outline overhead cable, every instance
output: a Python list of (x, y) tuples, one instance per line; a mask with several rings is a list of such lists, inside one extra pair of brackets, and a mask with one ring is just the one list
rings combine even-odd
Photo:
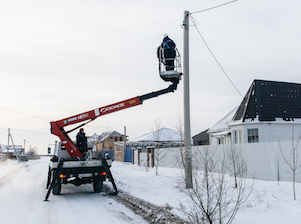
[(49, 119), (41, 117), (28, 114), (14, 110), (10, 109), (6, 107), (0, 106), (0, 108), (4, 109), (17, 113), (28, 116), (39, 119), (47, 120), (48, 121), (52, 121)]
[(237, 88), (226, 72), (215, 56), (210, 48), (206, 42), (204, 38), (199, 30), (196, 25), (196, 23), (193, 17), (190, 14), (190, 18), (195, 27), (203, 41), (205, 45), (213, 57), (216, 62), (219, 66), (228, 79), (236, 90), (241, 96), (242, 98), (243, 96)]
[(220, 7), (224, 6), (228, 4), (234, 3), (235, 2), (239, 0), (234, 0), (229, 2), (216, 6), (206, 9), (194, 12), (190, 13), (191, 14), (201, 13), (202, 12), (207, 11)]

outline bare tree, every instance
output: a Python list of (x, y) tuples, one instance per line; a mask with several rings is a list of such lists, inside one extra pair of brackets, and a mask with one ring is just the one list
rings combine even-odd
[(234, 187), (237, 188), (238, 186), (238, 178), (244, 177), (247, 173), (247, 165), (244, 159), (241, 154), (241, 150), (238, 150), (232, 143), (231, 146), (229, 150), (227, 152), (227, 156), (229, 161), (228, 164), (228, 170), (231, 175), (233, 175), (234, 179)]
[(31, 155), (36, 155), (37, 150), (36, 147), (34, 147), (30, 146), (28, 154)]
[(242, 175), (236, 179), (237, 188), (233, 187), (234, 178), (233, 178), (226, 174), (228, 166), (227, 161), (227, 156), (224, 150), (217, 151), (217, 150), (206, 146), (203, 150), (200, 150), (196, 159), (197, 163), (201, 164), (202, 171), (194, 170), (193, 175), (194, 188), (186, 191), (193, 204), (190, 212), (186, 212), (187, 218), (190, 223), (211, 223), (209, 224), (218, 223), (226, 223), (228, 224), (232, 222), (240, 207), (245, 203), (253, 189), (253, 185), (247, 185), (246, 175)]
[[(288, 170), (286, 171), (292, 175), (293, 193), (294, 200), (296, 200), (296, 195), (295, 186), (297, 170), (301, 167), (301, 164), (299, 164), (299, 157), (298, 148), (300, 141), (300, 136), (297, 141), (295, 141), (297, 143), (294, 143), (294, 127), (293, 126), (292, 137), (292, 145), (289, 152), (289, 156), (285, 156), (281, 148), (281, 145), (279, 141), (279, 143), (280, 151), (283, 159), (288, 166), (290, 170)], [(288, 157), (290, 158), (287, 158)]]
[(162, 133), (162, 124), (160, 119), (159, 118), (156, 122), (155, 120), (155, 125), (154, 140), (156, 143), (156, 148), (154, 152), (155, 159), (156, 163), (155, 165), (156, 169), (156, 175), (158, 175), (159, 165), (160, 161), (166, 156), (166, 151), (161, 149)]
[(178, 132), (180, 136), (180, 139), (179, 146), (175, 147), (174, 152), (175, 162), (176, 160), (177, 165), (184, 169), (184, 173), (186, 173), (186, 160), (184, 142), (184, 124), (182, 116), (178, 115), (180, 116), (177, 116), (177, 123), (175, 127), (175, 128)]

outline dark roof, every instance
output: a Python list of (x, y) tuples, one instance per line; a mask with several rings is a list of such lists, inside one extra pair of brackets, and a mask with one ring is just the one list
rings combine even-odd
[(209, 129), (206, 130), (192, 137), (193, 141), (193, 145), (195, 146), (196, 145), (209, 145), (209, 134), (207, 132)]
[(234, 116), (233, 120), (240, 120), (244, 121), (247, 119), (254, 120), (258, 116), (258, 121), (275, 121), (277, 117), (282, 119), (287, 121), (292, 120), (295, 118), (301, 118), (301, 84), (282, 82), (259, 80), (254, 80)]

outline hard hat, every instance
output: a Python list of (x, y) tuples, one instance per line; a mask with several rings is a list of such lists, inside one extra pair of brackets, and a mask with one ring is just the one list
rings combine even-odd
[(164, 38), (168, 37), (168, 34), (166, 33), (162, 36), (164, 36)]
[(84, 129), (82, 128), (80, 128), (80, 131), (84, 131)]

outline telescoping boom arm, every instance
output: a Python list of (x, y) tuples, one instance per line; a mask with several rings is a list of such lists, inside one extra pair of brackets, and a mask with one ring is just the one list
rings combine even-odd
[[(177, 85), (179, 82), (179, 80), (174, 80), (172, 84), (168, 88), (153, 92), (140, 96), (139, 96), (119, 102), (89, 111), (79, 114), (60, 120), (51, 122), (51, 133), (59, 137), (66, 150), (73, 159), (77, 157), (82, 158), (83, 156), (82, 154), (67, 134), (71, 132), (82, 126), (92, 121), (98, 117), (115, 112), (128, 108), (142, 104), (144, 100), (150, 99), (167, 93), (172, 92), (177, 89)], [(83, 122), (86, 121), (86, 122), (75, 128), (69, 131), (65, 131), (64, 128), (66, 126)]]

